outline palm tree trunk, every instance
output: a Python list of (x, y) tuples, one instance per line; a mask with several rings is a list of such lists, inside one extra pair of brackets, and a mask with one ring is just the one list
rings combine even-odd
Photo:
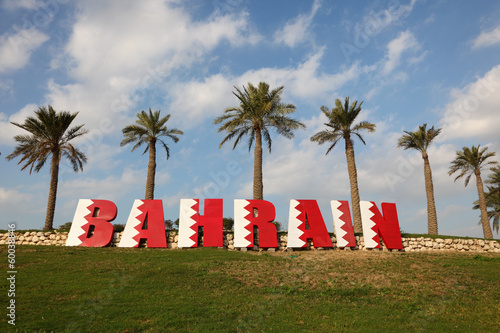
[(481, 220), (483, 229), (484, 239), (493, 239), (493, 236), (487, 213), (487, 208), (483, 184), (479, 170), (477, 169), (475, 172), (476, 177), (476, 181), (479, 198), (479, 203), (481, 215)]
[(148, 169), (146, 186), (145, 199), (148, 200), (153, 200), (154, 198), (155, 179), (156, 165), (156, 145), (155, 147), (156, 141), (153, 139), (151, 139), (149, 145), (149, 156)]
[(435, 204), (433, 184), (431, 167), (429, 162), (427, 153), (424, 152), (422, 155), (424, 162), (424, 170), (425, 184), (427, 200), (428, 227), (428, 234), (433, 235), (437, 235), (438, 233), (437, 217)]
[(253, 194), (253, 200), (263, 200), (263, 185), (262, 162), (262, 142), (261, 133), (260, 129), (255, 131), (256, 139), (255, 137), (254, 158), (254, 171)]
[(59, 152), (52, 152), (51, 172), (50, 185), (48, 199), (45, 224), (43, 230), (53, 230), (53, 224), (55, 209), (57, 193), (58, 182), (59, 162), (60, 157)]
[(349, 176), (350, 184), (351, 199), (353, 212), (353, 224), (355, 233), (362, 233), (362, 227), (360, 207), (359, 188), (358, 190), (357, 174), (355, 160), (354, 151), (350, 137), (345, 138), (345, 150), (348, 168), (348, 172)]

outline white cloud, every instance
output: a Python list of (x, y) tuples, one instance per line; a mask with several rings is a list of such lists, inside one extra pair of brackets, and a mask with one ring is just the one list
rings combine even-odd
[(223, 112), (225, 108), (234, 103), (234, 96), (230, 93), (233, 89), (230, 79), (224, 77), (220, 74), (216, 74), (201, 81), (193, 81), (182, 84), (177, 84), (169, 90), (171, 95), (175, 98), (169, 107), (171, 113), (182, 113), (182, 128), (187, 128), (197, 125), (205, 119), (216, 115)]
[(0, 77), (0, 95), (4, 93), (6, 93), (12, 95), (13, 93), (13, 80), (9, 79), (5, 80), (2, 80)]
[(12, 209), (13, 204), (20, 209), (24, 209), (23, 204), (24, 202), (29, 201), (33, 199), (33, 195), (29, 193), (22, 193), (17, 190), (13, 189), (8, 189), (0, 187), (0, 208), (5, 209), (9, 208)]
[(115, 200), (134, 192), (141, 195), (137, 197), (142, 197), (144, 181), (146, 173), (146, 170), (134, 170), (126, 167), (121, 175), (112, 175), (103, 179), (99, 179), (88, 177), (81, 175), (76, 179), (60, 182), (58, 197), (65, 198), (65, 197), (74, 198), (77, 192), (79, 198), (88, 198), (97, 199), (95, 195), (108, 200)]
[(0, 144), (5, 145), (15, 145), (14, 136), (21, 134), (27, 134), (26, 131), (10, 123), (11, 122), (15, 122), (21, 124), (23, 124), (25, 120), (28, 116), (34, 116), (34, 111), (39, 107), (34, 104), (28, 104), (17, 112), (9, 116), (3, 113), (0, 113)]
[[(69, 40), (65, 48), (65, 54), (52, 61), (51, 65), (54, 69), (65, 63), (70, 65), (67, 69), (74, 81), (70, 84), (59, 84), (53, 80), (49, 80), (46, 101), (56, 108), (80, 112), (78, 119), (89, 128), (97, 129), (96, 135), (108, 135), (134, 118), (137, 106), (148, 100), (151, 95), (164, 88), (165, 83), (174, 70), (189, 67), (203, 62), (204, 56), (222, 42), (227, 41), (233, 46), (258, 43), (261, 36), (253, 32), (248, 22), (248, 15), (244, 13), (223, 15), (219, 13), (215, 13), (206, 19), (197, 21), (193, 19), (185, 9), (172, 3), (158, 0), (138, 1), (80, 2)], [(163, 106), (149, 105), (158, 108)]]
[(14, 10), (20, 8), (31, 10), (35, 10), (41, 7), (43, 3), (41, 1), (37, 0), (3, 0), (1, 6), (3, 8), (9, 10)]
[(275, 32), (274, 37), (276, 43), (282, 43), (292, 48), (301, 43), (305, 41), (310, 35), (310, 27), (312, 23), (313, 19), (321, 5), (319, 0), (315, 0), (309, 14), (303, 14), (296, 17), (288, 21), (283, 28)]
[(417, 0), (412, 0), (406, 5), (402, 5), (399, 1), (389, 2), (389, 7), (378, 11), (372, 10), (366, 15), (360, 23), (357, 23), (354, 30), (357, 35), (365, 35), (365, 37), (372, 37), (378, 34), (386, 28), (394, 24), (399, 22), (410, 15), (413, 10)]
[[(387, 52), (386, 61), (383, 68), (383, 74), (389, 74), (400, 64), (402, 55), (405, 51), (406, 52), (413, 50), (417, 50), (420, 48), (419, 44), (415, 38), (412, 33), (408, 31), (401, 32), (398, 37), (389, 42), (387, 46), (388, 51)], [(418, 60), (413, 60), (414, 62)]]
[(43, 33), (35, 29), (26, 29), (24, 30), (20, 30), (15, 33), (10, 35), (6, 33), (0, 36), (0, 73), (19, 69), (24, 67), (29, 62), (32, 52), (38, 48), (50, 38)]
[(471, 43), (473, 43), (472, 48), (475, 49), (494, 45), (500, 43), (500, 26), (492, 30), (487, 32), (486, 31), (482, 31), (478, 37)]
[(223, 40), (227, 40), (234, 45), (257, 42), (258, 36), (248, 31), (247, 14), (233, 15), (213, 15), (205, 21), (195, 21), (180, 7), (172, 7), (163, 1), (151, 0), (149, 1), (119, 1), (100, 3), (83, 3), (66, 50), (76, 60), (76, 66), (73, 71), (74, 76), (81, 79), (104, 79), (109, 83), (110, 78), (132, 78), (141, 79), (146, 72), (146, 67), (151, 64), (163, 64), (163, 70), (189, 65), (208, 50), (212, 49)]
[(474, 138), (477, 141), (470, 143), (473, 144), (483, 143), (483, 145), (491, 141), (495, 143), (497, 150), (499, 145), (498, 136), (500, 125), (500, 65), (497, 65), (482, 77), (471, 83), (462, 89), (455, 89), (451, 92), (450, 101), (446, 106), (440, 124), (443, 128), (442, 134), (437, 138), (439, 141), (459, 138), (464, 139)]
[(184, 129), (198, 125), (205, 119), (214, 117), (219, 114), (226, 108), (236, 103), (235, 97), (230, 92), (234, 90), (233, 86), (241, 87), (250, 83), (257, 84), (262, 81), (269, 83), (271, 87), (285, 85), (284, 99), (289, 100), (288, 96), (305, 99), (327, 98), (346, 83), (356, 79), (362, 74), (373, 70), (374, 67), (362, 66), (356, 63), (340, 72), (332, 74), (322, 73), (319, 70), (324, 49), (313, 54), (303, 63), (294, 68), (263, 68), (256, 70), (250, 70), (237, 77), (225, 77), (219, 73), (200, 81), (193, 81), (182, 84), (177, 83), (172, 88), (167, 90), (173, 100), (169, 113), (183, 113), (182, 125)]

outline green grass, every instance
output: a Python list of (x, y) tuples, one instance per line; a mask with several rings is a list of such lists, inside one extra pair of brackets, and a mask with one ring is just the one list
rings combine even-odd
[[(464, 253), (399, 253), (356, 251), (314, 251), (272, 254), (251, 252), (247, 253), (214, 249), (173, 250), (143, 248), (139, 249), (18, 246), (17, 251), (16, 327), (12, 329), (3, 313), (0, 331), (41, 332), (301, 332), (497, 332), (500, 300), (500, 255)], [(7, 282), (4, 278), (0, 302), (4, 310), (8, 301), (6, 290)], [(6, 246), (0, 248), (6, 263)]]

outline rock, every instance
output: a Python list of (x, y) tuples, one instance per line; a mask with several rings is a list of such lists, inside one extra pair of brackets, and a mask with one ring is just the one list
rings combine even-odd
[(39, 241), (39, 237), (35, 235), (36, 236), (33, 236), (31, 241), (35, 243), (37, 243)]

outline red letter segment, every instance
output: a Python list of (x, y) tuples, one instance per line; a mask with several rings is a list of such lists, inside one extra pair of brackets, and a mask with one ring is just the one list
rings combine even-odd
[(363, 231), (365, 246), (367, 248), (380, 248), (379, 234), (381, 236), (385, 246), (389, 249), (403, 249), (400, 231), (396, 207), (395, 203), (383, 203), (381, 204), (383, 215), (379, 211), (374, 202), (362, 201), (360, 203), (361, 210)]
[[(314, 247), (333, 247), (332, 243), (323, 219), (316, 200), (290, 200), (288, 240), (287, 246), (291, 248), (296, 248), (307, 247), (307, 239), (312, 239)], [(310, 229), (306, 229), (306, 222), (308, 223)]]
[(179, 234), (178, 245), (180, 248), (187, 247), (198, 247), (198, 227), (203, 227), (204, 236), (203, 243), (203, 247), (223, 247), (223, 199), (204, 199), (204, 215), (199, 215), (199, 199), (181, 199), (180, 205), (179, 226)]
[(335, 232), (337, 240), (337, 247), (356, 247), (356, 243), (355, 238), (348, 201), (343, 201), (331, 200), (331, 207), (333, 216)]
[[(234, 246), (242, 248), (254, 246), (254, 238), (253, 227), (257, 225), (259, 232), (259, 247), (264, 248), (278, 247), (276, 226), (271, 223), (275, 218), (275, 208), (273, 204), (267, 201), (261, 200), (246, 200), (236, 199), (234, 202)], [(254, 216), (254, 208), (258, 212), (257, 216)]]
[(117, 212), (116, 206), (113, 202), (106, 200), (100, 200), (80, 199), (76, 210), (66, 244), (68, 246), (104, 247), (110, 244), (114, 231), (113, 226), (110, 222), (115, 219)]
[(138, 247), (141, 239), (147, 240), (147, 248), (160, 247), (166, 247), (167, 245), (164, 223), (162, 200), (135, 200), (120, 242), (118, 246), (121, 247)]

